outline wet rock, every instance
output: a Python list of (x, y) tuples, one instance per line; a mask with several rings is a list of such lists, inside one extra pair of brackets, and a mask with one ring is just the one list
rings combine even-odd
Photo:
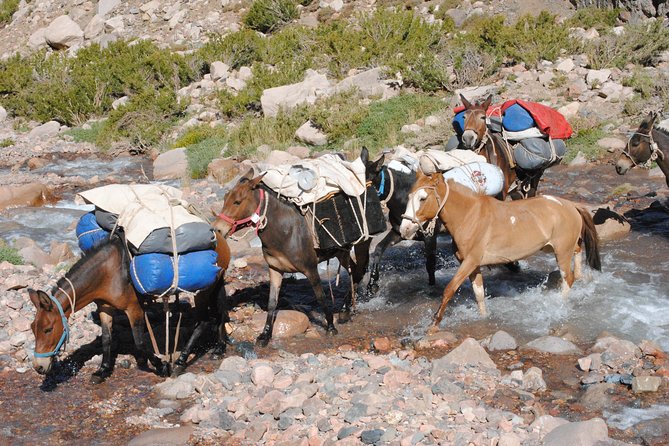
[(190, 438), (194, 430), (193, 426), (180, 426), (182, 427), (159, 429), (153, 429), (142, 433), (131, 440), (128, 444), (128, 446), (152, 446), (156, 445), (173, 446), (180, 446), (188, 444)]
[(52, 137), (58, 134), (60, 130), (61, 125), (56, 121), (50, 121), (43, 124), (32, 129), (28, 134), (29, 137), (34, 139), (47, 138)]
[(661, 378), (656, 376), (636, 376), (632, 381), (632, 389), (634, 393), (651, 392), (655, 392), (658, 390), (661, 383)]
[(23, 206), (41, 206), (49, 198), (50, 194), (48, 187), (41, 183), (32, 183), (18, 186), (0, 186), (0, 210), (10, 207)]
[(572, 343), (561, 338), (553, 336), (544, 336), (534, 340), (525, 345), (524, 348), (549, 353), (561, 355), (562, 354), (576, 354), (581, 353), (580, 349)]
[(586, 421), (569, 423), (559, 426), (554, 429), (544, 437), (544, 446), (562, 446), (566, 445), (575, 446), (589, 446), (593, 445), (599, 441), (608, 439), (608, 429), (605, 422), (600, 418), (594, 418)]
[(530, 425), (530, 429), (535, 432), (539, 433), (540, 437), (543, 437), (557, 427), (569, 423), (567, 420), (549, 415), (541, 415)]
[(596, 383), (596, 384), (589, 385), (584, 394), (580, 399), (579, 402), (588, 409), (595, 411), (610, 407), (613, 395), (617, 386), (616, 384), (610, 383)]
[(178, 149), (173, 149), (159, 155), (153, 162), (153, 174), (155, 179), (178, 179), (188, 175), (188, 162), (185, 148), (176, 148)]
[(495, 333), (488, 339), (484, 340), (481, 344), (489, 350), (491, 351), (506, 350), (515, 350), (517, 347), (517, 343), (514, 337), (504, 331), (500, 330)]
[(434, 361), (431, 374), (432, 380), (435, 381), (448, 370), (460, 366), (479, 366), (488, 369), (497, 369), (496, 365), (477, 341), (472, 338), (466, 338), (460, 345), (443, 357)]
[(318, 97), (330, 94), (331, 85), (327, 77), (313, 70), (309, 69), (306, 73), (305, 78), (302, 82), (268, 89), (264, 90), (261, 97), (261, 103), (264, 115), (272, 117), (276, 116), (280, 109), (291, 109), (296, 106), (304, 103), (313, 104)]
[[(274, 323), (272, 336), (277, 339), (290, 338), (303, 333), (309, 328), (310, 324), (308, 317), (304, 313), (293, 310), (279, 310)], [(256, 331), (260, 332), (264, 326), (267, 316), (267, 312), (260, 312), (253, 315), (251, 323)]]
[(47, 165), (48, 161), (44, 159), (40, 158), (30, 158), (27, 163), (27, 167), (31, 170), (39, 169)]
[(631, 226), (627, 219), (608, 208), (598, 208), (593, 211), (593, 220), (596, 226), (598, 238), (603, 241), (606, 241), (618, 239), (628, 234), (631, 230)]
[(601, 352), (601, 357), (602, 363), (614, 369), (618, 369), (626, 364), (634, 363), (641, 355), (641, 351), (635, 344), (630, 341), (625, 340), (621, 340), (611, 336), (606, 336), (608, 337), (599, 338), (593, 347), (592, 350), (596, 352)]
[(443, 347), (447, 347), (457, 342), (457, 337), (453, 333), (446, 331), (439, 331), (439, 332), (430, 334), (419, 340), (417, 344), (417, 348)]
[(666, 439), (669, 438), (669, 417), (664, 416), (648, 421), (643, 421), (634, 425), (631, 429), (635, 432), (637, 436), (641, 438), (644, 444), (655, 445), (660, 445), (666, 442)]
[(643, 354), (660, 358), (664, 357), (664, 353), (660, 346), (656, 343), (652, 341), (648, 340), (642, 340), (638, 345)]

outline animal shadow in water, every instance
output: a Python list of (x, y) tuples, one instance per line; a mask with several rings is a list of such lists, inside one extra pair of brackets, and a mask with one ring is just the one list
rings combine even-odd
[[(49, 392), (55, 390), (59, 384), (65, 383), (78, 374), (88, 360), (97, 355), (102, 355), (102, 343), (101, 336), (97, 336), (92, 342), (81, 346), (67, 355), (66, 359), (54, 361), (52, 370), (44, 377), (40, 387), (41, 391)], [(136, 350), (129, 322), (124, 312), (115, 309), (113, 314), (112, 337), (112, 361), (116, 367), (117, 355), (136, 355)], [(161, 352), (164, 352), (165, 331), (165, 318), (162, 302), (152, 302), (144, 307), (155, 335), (157, 345)], [(188, 340), (194, 328), (195, 316), (189, 303), (180, 302), (180, 310), (183, 314), (179, 339), (179, 347), (183, 346)], [(179, 314), (171, 303), (172, 315), (170, 322), (170, 343), (173, 343)], [(208, 345), (200, 343), (193, 351), (195, 358), (188, 362), (190, 364), (204, 355), (207, 351)], [(92, 311), (91, 316), (96, 325), (100, 325), (99, 315), (96, 311)], [(151, 345), (148, 330), (144, 334), (145, 345)], [(214, 333), (206, 335), (202, 339), (215, 339)], [(175, 347), (171, 344), (170, 351)]]
[(663, 203), (659, 201), (654, 201), (646, 209), (632, 209), (626, 212), (623, 216), (631, 223), (631, 230), (640, 233), (659, 236), (669, 239), (669, 199)]

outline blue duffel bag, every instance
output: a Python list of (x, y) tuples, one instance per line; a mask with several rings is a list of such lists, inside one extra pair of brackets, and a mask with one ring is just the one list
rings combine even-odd
[(89, 252), (97, 246), (109, 239), (110, 233), (99, 226), (96, 219), (94, 212), (90, 212), (81, 216), (76, 227), (76, 236), (77, 234), (79, 248), (85, 253)]
[(505, 110), (502, 120), (503, 127), (508, 131), (518, 132), (519, 131), (523, 131), (536, 126), (536, 123), (528, 111), (518, 104), (514, 104)]
[[(167, 254), (159, 253), (136, 255), (132, 260), (130, 266), (131, 279), (136, 290), (143, 294), (159, 295), (171, 288), (174, 276), (173, 257)], [(193, 292), (207, 287), (213, 284), (220, 269), (216, 264), (217, 254), (214, 250), (203, 250), (179, 255), (179, 270), (178, 289)]]
[(465, 121), (465, 110), (464, 110), (455, 114), (455, 115), (452, 121), (452, 125), (457, 135), (462, 135), (464, 131)]

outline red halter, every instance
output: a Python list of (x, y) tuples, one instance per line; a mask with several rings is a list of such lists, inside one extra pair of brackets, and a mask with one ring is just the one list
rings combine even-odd
[(248, 217), (239, 220), (235, 220), (227, 216), (221, 212), (217, 217), (233, 225), (228, 235), (230, 235), (237, 231), (237, 230), (247, 226), (255, 226), (257, 235), (260, 228), (258, 224), (261, 219), (260, 211), (261, 213), (261, 207), (264, 197), (264, 190), (259, 188), (260, 198), (258, 206), (252, 215)]

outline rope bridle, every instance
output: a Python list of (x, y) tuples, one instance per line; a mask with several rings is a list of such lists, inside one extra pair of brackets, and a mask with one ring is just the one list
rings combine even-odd
[[(644, 168), (649, 168), (652, 162), (658, 159), (664, 159), (664, 153), (659, 149), (658, 145), (654, 140), (652, 136), (652, 129), (646, 134), (639, 132), (633, 132), (627, 142), (625, 149), (622, 150), (622, 154), (626, 156), (630, 160), (634, 167), (638, 166)], [(648, 142), (650, 150), (650, 156), (647, 160), (642, 163), (637, 162), (631, 155), (630, 148), (630, 143), (634, 135), (639, 135), (637, 136), (648, 138)]]
[[(402, 218), (410, 221), (418, 226), (419, 230), (424, 237), (433, 236), (436, 225), (436, 222), (441, 212), (447, 201), (450, 192), (450, 188), (447, 182), (444, 181), (446, 192), (442, 202), (440, 199), (436, 186), (424, 186), (417, 189), (409, 196), (409, 201), (413, 209), (413, 197), (419, 190), (432, 190), (439, 205), (434, 217), (426, 222), (420, 222), (415, 216), (418, 209), (414, 209), (414, 216), (410, 216), (406, 214), (402, 214)], [(423, 226), (427, 223), (426, 227)]]
[[(245, 218), (237, 220), (227, 216), (222, 211), (217, 217), (232, 225), (228, 235), (231, 235), (238, 230), (248, 226), (255, 229), (256, 234), (266, 226), (267, 222), (266, 214), (269, 201), (265, 196), (265, 192), (263, 189), (259, 189), (260, 198), (256, 210), (249, 216)], [(264, 208), (263, 205), (263, 200), (264, 202)]]
[[(394, 192), (394, 177), (392, 173), (392, 170), (385, 166), (383, 166), (380, 172), (381, 179), (379, 188), (377, 191), (378, 196), (382, 204), (387, 203), (391, 199)], [(386, 172), (387, 172), (389, 183), (389, 188), (387, 195), (383, 198), (385, 191), (385, 182)]]
[[(59, 300), (55, 298), (53, 294), (49, 293), (47, 295), (56, 306), (59, 312), (63, 326), (63, 332), (55, 348), (51, 352), (42, 353), (34, 352), (34, 357), (39, 358), (58, 356), (63, 345), (66, 344), (69, 339), (70, 330), (68, 323), (68, 319)], [(65, 277), (64, 278), (69, 284), (72, 291), (72, 296), (60, 287), (56, 287), (60, 292), (66, 296), (70, 305), (70, 317), (74, 314), (76, 307), (76, 290), (69, 278)]]

